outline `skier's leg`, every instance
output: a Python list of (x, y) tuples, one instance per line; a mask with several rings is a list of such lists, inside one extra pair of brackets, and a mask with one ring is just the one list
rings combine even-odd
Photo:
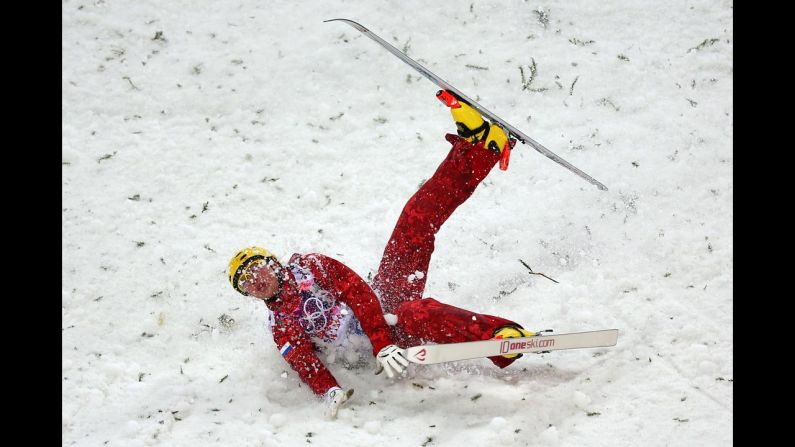
[(484, 148), (482, 144), (474, 145), (455, 135), (449, 134), (445, 138), (454, 145), (436, 171), (407, 202), (387, 244), (373, 286), (379, 295), (385, 312), (393, 314), (400, 303), (421, 298), (425, 286), (427, 270), (434, 247), (435, 235), (457, 207), (466, 201), (500, 158), (499, 153)]
[[(477, 313), (442, 303), (432, 298), (426, 298), (401, 303), (396, 310), (398, 321), (394, 331), (398, 339), (398, 344), (404, 347), (414, 346), (431, 342), (441, 344), (485, 340), (495, 338), (495, 333), (506, 327), (522, 327), (516, 323), (501, 317)], [(502, 356), (488, 357), (497, 366), (503, 369), (519, 357), (507, 358)]]

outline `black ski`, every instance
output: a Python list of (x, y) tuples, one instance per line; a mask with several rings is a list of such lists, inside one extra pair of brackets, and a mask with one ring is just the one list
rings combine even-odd
[(449, 91), (458, 96), (492, 122), (496, 122), (515, 139), (529, 145), (542, 154), (598, 187), (601, 190), (607, 190), (607, 187), (565, 160), (494, 114), (427, 69), (357, 22), (347, 19), (331, 19), (323, 22), (338, 21), (345, 22), (379, 44), (394, 55), (416, 70), (425, 77), (441, 88)]

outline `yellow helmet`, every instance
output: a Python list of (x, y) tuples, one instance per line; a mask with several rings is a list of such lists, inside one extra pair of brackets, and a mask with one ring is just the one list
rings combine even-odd
[(240, 277), (246, 266), (258, 259), (264, 259), (271, 258), (276, 259), (274, 255), (266, 249), (255, 246), (247, 247), (240, 251), (230, 260), (228, 270), (228, 278), (233, 288), (243, 295), (249, 295), (242, 290), (238, 288), (238, 282)]

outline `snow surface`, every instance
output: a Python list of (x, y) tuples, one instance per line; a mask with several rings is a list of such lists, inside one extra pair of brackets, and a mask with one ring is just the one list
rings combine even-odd
[[(727, 1), (545, 1), (259, 2), (63, 0), (62, 125), (62, 429), (63, 445), (99, 446), (196, 445), (287, 446), (297, 445), (722, 446), (733, 444), (733, 178), (733, 6)], [(282, 360), (268, 332), (264, 305), (233, 292), (224, 275), (229, 258), (244, 245), (264, 245), (286, 260), (294, 252), (319, 252), (338, 258), (364, 276), (373, 273), (401, 207), (449, 150), (443, 134), (455, 130), (447, 109), (433, 96), (438, 88), (346, 24), (321, 22), (338, 16), (358, 21), (611, 189), (604, 193), (525, 145), (517, 146), (507, 173), (496, 169), (440, 231), (425, 294), (460, 307), (515, 319), (530, 328), (567, 332), (619, 328), (618, 346), (526, 356), (504, 371), (483, 360), (410, 368), (407, 377), (390, 381), (370, 368), (346, 369), (339, 362), (329, 366), (343, 386), (357, 391), (335, 422), (324, 418), (323, 407)], [(529, 273), (519, 259), (560, 283)]]

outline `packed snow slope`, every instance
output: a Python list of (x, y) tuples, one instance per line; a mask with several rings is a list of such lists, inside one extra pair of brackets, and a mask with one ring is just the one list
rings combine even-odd
[[(489, 445), (512, 446), (724, 446), (733, 444), (733, 6), (726, 1), (401, 1), (158, 1), (66, 0), (62, 2), (62, 445), (97, 446)], [(265, 306), (232, 291), (224, 275), (228, 261), (242, 246), (264, 245), (285, 260), (294, 252), (320, 252), (341, 260), (366, 278), (374, 272), (400, 209), (450, 150), (443, 134), (456, 131), (448, 110), (434, 97), (437, 87), (345, 23), (322, 21), (338, 17), (355, 19), (610, 189), (601, 191), (527, 146), (518, 144), (507, 171), (495, 170), (440, 231), (425, 294), (456, 306), (513, 319), (530, 328), (567, 332), (619, 328), (618, 346), (528, 355), (501, 371), (485, 359), (412, 368), (397, 381), (374, 375), (372, 356), (355, 368), (327, 358), (330, 369), (355, 396), (335, 421), (324, 418), (323, 407), (282, 359), (270, 336)]]

